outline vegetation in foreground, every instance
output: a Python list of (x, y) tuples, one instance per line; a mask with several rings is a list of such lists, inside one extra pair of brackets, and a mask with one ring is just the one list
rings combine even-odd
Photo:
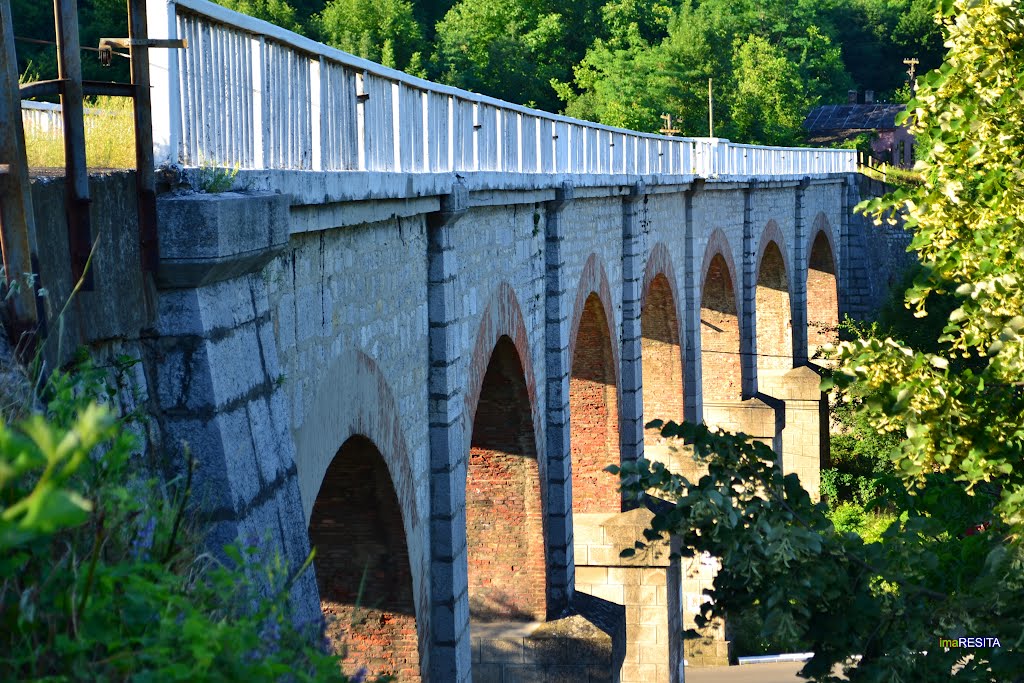
[[(277, 556), (262, 549), (263, 539), (253, 538), (215, 558), (203, 550), (200, 528), (189, 504), (190, 476), (167, 483), (146, 474), (133, 432), (136, 416), (117, 418), (109, 406), (116, 395), (105, 373), (85, 365), (69, 373), (55, 372), (38, 392), (24, 391), (4, 403), (7, 413), (0, 427), (0, 679), (151, 681), (235, 680), (346, 681), (337, 659), (322, 649), (320, 622), (297, 626), (288, 605), (288, 591), (296, 576), (310, 567), (288, 568)], [(117, 370), (122, 371), (132, 362), (123, 358)]]
[[(938, 336), (911, 346), (892, 338), (866, 337), (838, 345), (838, 369), (822, 388), (839, 387), (854, 400), (854, 410), (870, 429), (897, 440), (888, 458), (894, 474), (875, 502), (900, 513), (875, 541), (844, 529), (825, 503), (813, 503), (794, 475), (782, 475), (768, 446), (697, 425), (665, 425), (662, 434), (690, 439), (697, 457), (708, 464), (708, 475), (693, 483), (646, 459), (611, 469), (622, 474), (624, 492), (639, 499), (650, 488), (674, 505), (655, 516), (638, 549), (676, 534), (687, 553), (708, 552), (723, 560), (701, 620), (752, 610), (761, 618), (761, 636), (786, 644), (806, 644), (815, 654), (801, 672), (819, 683), (841, 680), (831, 673), (837, 664), (851, 681), (1021, 681), (1024, 670), (1024, 423), (1024, 315), (1024, 215), (1024, 187), (1021, 90), (1024, 73), (1024, 7), (1010, 0), (951, 0), (943, 3), (949, 52), (942, 67), (927, 74), (909, 108), (909, 125), (928, 153), (916, 166), (923, 182), (861, 207), (881, 221), (896, 210), (904, 213), (922, 266), (904, 301), (919, 317), (942, 316)], [(939, 644), (941, 639), (988, 638), (981, 646), (963, 649)]]

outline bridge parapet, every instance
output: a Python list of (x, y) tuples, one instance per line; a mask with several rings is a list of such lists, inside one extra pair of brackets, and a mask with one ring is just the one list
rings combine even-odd
[(151, 38), (187, 38), (188, 49), (155, 52), (152, 56), (154, 139), (157, 162), (263, 169), (421, 173), (492, 171), (537, 174), (665, 174), (709, 178), (729, 176), (800, 176), (855, 172), (856, 151), (739, 145), (723, 139), (669, 137), (611, 127), (536, 110), (415, 77), (357, 57), (204, 0), (148, 0), (148, 19)]

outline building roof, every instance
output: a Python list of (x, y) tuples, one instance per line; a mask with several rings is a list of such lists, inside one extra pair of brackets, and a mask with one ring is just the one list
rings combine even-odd
[(843, 105), (824, 105), (817, 107), (810, 112), (803, 122), (804, 129), (810, 132), (846, 130), (871, 130), (896, 128), (895, 116), (906, 108), (904, 104), (845, 104)]

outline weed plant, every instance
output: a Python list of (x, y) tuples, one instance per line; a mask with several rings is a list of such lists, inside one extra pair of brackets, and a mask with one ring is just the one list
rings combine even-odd
[[(86, 101), (85, 122), (86, 161), (89, 168), (129, 169), (136, 167), (134, 123), (132, 100), (128, 98), (102, 96)], [(26, 150), (29, 166), (35, 168), (63, 167), (65, 163), (63, 129), (58, 120), (54, 126), (25, 125)]]

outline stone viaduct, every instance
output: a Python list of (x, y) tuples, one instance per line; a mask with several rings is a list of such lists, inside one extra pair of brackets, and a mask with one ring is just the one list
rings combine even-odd
[[(639, 534), (651, 513), (625, 509), (607, 464), (647, 456), (694, 475), (695, 463), (643, 424), (652, 419), (704, 421), (767, 440), (812, 491), (827, 438), (827, 415), (812, 358), (845, 311), (857, 308), (850, 213), (858, 198), (853, 152), (752, 147), (715, 139), (668, 138), (619, 130), (539, 112), (409, 77), (201, 0), (149, 0), (150, 37), (187, 37), (189, 49), (153, 53), (154, 132), (159, 159), (169, 164), (159, 204), (160, 256), (153, 325), (143, 337), (144, 375), (163, 448), (178, 462), (185, 442), (198, 457), (201, 500), (214, 522), (214, 543), (257, 537), (271, 543), (296, 565), (316, 546), (315, 570), (298, 581), (293, 600), (304, 617), (329, 616), (331, 637), (346, 644), (348, 666), (395, 672), (401, 681), (680, 681), (684, 677), (680, 630), (693, 616), (716, 567), (708, 558), (681, 565), (664, 551), (625, 561), (618, 556)], [(725, 660), (727, 636), (720, 627), (686, 648), (690, 664)], [(197, 193), (219, 178), (232, 180), (235, 192)]]

